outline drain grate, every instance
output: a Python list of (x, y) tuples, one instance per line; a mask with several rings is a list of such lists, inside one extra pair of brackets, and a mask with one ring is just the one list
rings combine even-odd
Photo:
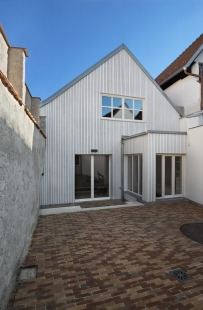
[(34, 278), (38, 277), (37, 276), (37, 274), (38, 266), (34, 265), (35, 266), (29, 266), (21, 267), (19, 271), (18, 277), (18, 281), (23, 281), (28, 280)]
[(169, 271), (169, 275), (170, 275), (176, 278), (179, 282), (183, 282), (188, 280), (193, 278), (185, 272), (187, 271), (185, 271), (180, 268), (177, 269)]

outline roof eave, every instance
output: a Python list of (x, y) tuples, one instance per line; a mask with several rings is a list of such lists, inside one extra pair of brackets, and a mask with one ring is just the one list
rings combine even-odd
[(80, 75), (70, 82), (56, 92), (51, 96), (41, 102), (41, 107), (47, 104), (51, 101), (53, 100), (61, 94), (90, 73), (101, 65), (112, 57), (123, 49), (125, 49), (127, 53), (128, 53), (141, 69), (148, 77), (152, 82), (159, 90), (162, 94), (179, 114), (182, 118), (183, 115), (179, 108), (177, 107), (165, 93), (159, 85), (142, 65), (134, 55), (127, 47), (125, 44), (121, 44), (121, 45), (110, 53), (95, 64), (85, 71)]
[(181, 72), (184, 71), (183, 68), (184, 67), (188, 68), (189, 67), (190, 67), (195, 60), (202, 51), (203, 49), (203, 43), (194, 54), (185, 65), (174, 73), (160, 83), (158, 84), (161, 86), (167, 82)]
[(51, 101), (58, 97), (58, 96), (78, 82), (97, 68), (112, 57), (113, 56), (123, 49), (126, 48), (124, 44), (122, 44), (110, 53), (104, 57), (92, 66), (67, 84), (61, 88), (56, 92), (46, 99), (41, 102), (41, 107), (47, 104)]

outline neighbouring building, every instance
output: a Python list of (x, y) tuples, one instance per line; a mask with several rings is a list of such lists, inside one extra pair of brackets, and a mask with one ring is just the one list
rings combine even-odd
[(160, 74), (156, 79), (157, 82), (174, 103), (174, 104), (182, 109), (182, 117), (180, 120), (180, 130), (187, 132), (187, 137), (186, 152), (184, 158), (184, 164), (182, 168), (182, 192), (185, 197), (193, 201), (203, 204), (203, 143), (203, 34), (201, 34), (183, 53)]
[(26, 48), (11, 47), (5, 33), (0, 24), (0, 241), (0, 309), (5, 309), (16, 280), (19, 269), (27, 253), (31, 238), (37, 222), (39, 207), (40, 182), (44, 164), (45, 144), (45, 134), (41, 128), (45, 128), (45, 118), (39, 118), (39, 108), (40, 98), (32, 97), (25, 82), (25, 61), (28, 54)]

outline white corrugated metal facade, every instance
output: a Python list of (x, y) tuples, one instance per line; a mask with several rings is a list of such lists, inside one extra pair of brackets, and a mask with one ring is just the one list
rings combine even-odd
[[(41, 205), (54, 204), (60, 204), (74, 202), (75, 160), (75, 154), (91, 154), (91, 149), (98, 149), (98, 154), (107, 154), (111, 155), (111, 178), (112, 182), (110, 198), (117, 199), (121, 198), (121, 136), (129, 136), (149, 130), (179, 131), (179, 120), (180, 116), (164, 95), (125, 49), (121, 50), (48, 103), (41, 107), (41, 116), (46, 116), (47, 122), (46, 132), (47, 136), (45, 169), (42, 180)], [(102, 94), (123, 96), (144, 99), (144, 121), (132, 121), (109, 119), (102, 119), (102, 115), (101, 102)], [(180, 145), (182, 142), (182, 136), (166, 135), (162, 135), (159, 137), (155, 134), (148, 134), (148, 140), (145, 135), (135, 139), (126, 141), (131, 154), (134, 150), (132, 144), (144, 144), (146, 152), (143, 156), (147, 156), (143, 166), (143, 173), (147, 175), (148, 172), (147, 165), (152, 165), (151, 161), (154, 155), (149, 156), (149, 149), (153, 149), (152, 154), (166, 150), (183, 153), (183, 149)], [(145, 184), (147, 189), (144, 198), (153, 199), (153, 194), (149, 184)], [(154, 179), (154, 175), (149, 175), (142, 179), (149, 181)], [(137, 152), (140, 147), (136, 147)]]
[[(187, 150), (187, 134), (171, 133), (150, 133), (150, 132), (142, 136), (135, 137), (128, 139), (124, 140), (124, 148), (125, 160), (124, 158), (125, 171), (127, 171), (127, 155), (136, 154), (143, 154), (143, 172), (142, 176), (143, 182), (143, 188), (142, 199), (145, 201), (156, 201), (156, 191), (155, 193), (156, 185), (156, 155), (159, 154), (182, 155), (185, 155)], [(125, 175), (124, 182), (124, 190), (127, 190), (127, 175)]]

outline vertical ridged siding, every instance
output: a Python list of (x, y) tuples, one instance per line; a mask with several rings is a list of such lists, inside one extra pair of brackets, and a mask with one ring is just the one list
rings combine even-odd
[[(74, 202), (74, 182), (75, 178), (74, 165), (74, 158), (75, 154), (90, 154), (91, 149), (98, 149), (98, 154), (108, 154), (112, 155), (112, 167), (111, 176), (113, 185), (110, 197), (116, 199), (121, 197), (121, 135), (126, 136), (146, 131), (146, 129), (157, 129), (161, 123), (162, 130), (179, 130), (179, 115), (157, 88), (125, 50), (122, 50), (96, 69), (49, 103), (41, 107), (41, 116), (47, 116), (47, 126), (46, 157), (44, 174), (42, 182), (41, 205)], [(143, 121), (139, 122), (130, 121), (108, 120), (101, 119), (101, 93), (144, 98), (145, 100), (145, 107), (144, 111), (147, 124)]]
[[(143, 154), (143, 194), (142, 198), (146, 201), (155, 201), (156, 199), (155, 193), (156, 187), (156, 154), (182, 154), (180, 155), (186, 154), (187, 146), (187, 135), (171, 134), (150, 133), (143, 136), (131, 138), (124, 141), (124, 153), (126, 156), (132, 154)], [(126, 184), (125, 185), (125, 189), (127, 189)]]

